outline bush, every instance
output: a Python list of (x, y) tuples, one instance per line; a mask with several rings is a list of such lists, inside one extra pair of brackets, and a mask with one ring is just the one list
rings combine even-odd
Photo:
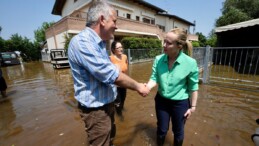
[(200, 47), (200, 45), (198, 41), (193, 41), (192, 44), (193, 47)]
[(142, 38), (130, 37), (127, 37), (123, 38), (121, 42), (125, 49), (155, 49), (153, 48), (159, 49), (157, 48), (162, 48), (162, 44), (161, 40), (150, 38)]

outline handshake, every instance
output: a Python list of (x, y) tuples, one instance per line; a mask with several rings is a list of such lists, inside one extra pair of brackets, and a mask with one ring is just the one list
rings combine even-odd
[(149, 94), (151, 89), (148, 85), (147, 83), (139, 83), (138, 86), (137, 91), (141, 96), (145, 97)]

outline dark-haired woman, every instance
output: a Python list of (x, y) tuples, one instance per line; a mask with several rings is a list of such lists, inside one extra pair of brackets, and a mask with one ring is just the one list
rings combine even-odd
[[(128, 60), (126, 55), (124, 54), (123, 53), (123, 47), (121, 43), (116, 41), (114, 41), (111, 45), (112, 56), (111, 54), (110, 58), (111, 62), (117, 66), (120, 70), (122, 72), (126, 74), (128, 74)], [(121, 87), (117, 86), (117, 96), (115, 101), (115, 105), (116, 113), (123, 119), (122, 111), (124, 108), (124, 104), (126, 97), (126, 88)]]

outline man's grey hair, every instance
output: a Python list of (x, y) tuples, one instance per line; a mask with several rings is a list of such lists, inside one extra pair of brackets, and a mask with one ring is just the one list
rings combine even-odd
[(97, 22), (100, 16), (101, 16), (102, 14), (107, 21), (112, 14), (112, 11), (115, 10), (112, 6), (108, 4), (107, 0), (93, 0), (93, 1), (87, 13), (87, 21), (86, 26), (90, 27), (91, 26), (95, 25)]

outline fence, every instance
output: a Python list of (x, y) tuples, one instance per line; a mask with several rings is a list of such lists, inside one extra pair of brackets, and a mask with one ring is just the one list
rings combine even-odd
[[(150, 61), (154, 59), (155, 57), (156, 56), (164, 52), (163, 51), (162, 49), (125, 49), (124, 52), (128, 57), (128, 62), (131, 64), (142, 62)], [(203, 80), (205, 80), (202, 78), (206, 78), (209, 70), (207, 68), (209, 67), (203, 67), (210, 64), (204, 62), (212, 62), (208, 60), (211, 60), (212, 56), (211, 51), (206, 51), (206, 49), (205, 47), (201, 47), (199, 48), (194, 48), (193, 51), (193, 58), (195, 58), (197, 62), (200, 72), (200, 79)], [(204, 71), (204, 68), (208, 70)], [(204, 57), (208, 56), (208, 58), (206, 58)], [(212, 48), (208, 48), (209, 50)], [(205, 54), (208, 53), (208, 55)], [(108, 53), (110, 53), (109, 51)]]
[[(206, 47), (193, 48), (193, 56), (197, 61), (200, 72), (200, 80), (204, 83), (213, 84), (232, 87), (244, 89), (250, 89), (259, 91), (259, 47), (211, 47)], [(128, 60), (130, 64), (147, 61), (151, 61), (158, 55), (162, 53), (162, 49), (125, 49), (124, 52), (128, 57)], [(110, 51), (107, 52), (110, 54)]]
[(258, 91), (259, 87), (259, 51), (259, 47), (214, 47), (216, 48), (207, 47), (205, 50), (203, 63), (202, 80), (205, 83), (213, 84), (231, 87), (243, 89), (254, 90)]
[[(162, 49), (125, 49), (124, 52), (128, 57), (129, 61), (130, 64), (147, 61), (153, 60), (155, 57), (156, 56), (164, 52), (163, 51)], [(211, 60), (212, 56), (213, 55), (208, 52), (208, 51), (206, 52), (206, 48), (202, 47), (198, 48), (194, 48), (193, 51), (193, 59), (194, 57), (197, 61), (200, 71), (202, 71), (204, 67), (205, 63), (205, 62), (209, 62), (207, 60)], [(208, 56), (209, 58), (208, 57), (206, 61), (205, 59), (205, 56)], [(204, 54), (206, 53), (209, 53), (208, 55)]]
[(162, 49), (125, 49), (124, 52), (128, 57), (128, 61), (130, 64), (142, 62), (149, 61), (154, 59), (156, 55), (158, 55), (162, 53)]
[[(193, 48), (193, 57), (197, 61), (200, 72), (200, 80), (204, 83), (237, 88), (244, 89), (255, 90), (259, 91), (259, 47), (211, 47), (206, 47)], [(155, 56), (162, 53), (162, 49), (126, 49), (125, 52), (129, 59), (129, 64), (146, 61), (153, 60)]]

